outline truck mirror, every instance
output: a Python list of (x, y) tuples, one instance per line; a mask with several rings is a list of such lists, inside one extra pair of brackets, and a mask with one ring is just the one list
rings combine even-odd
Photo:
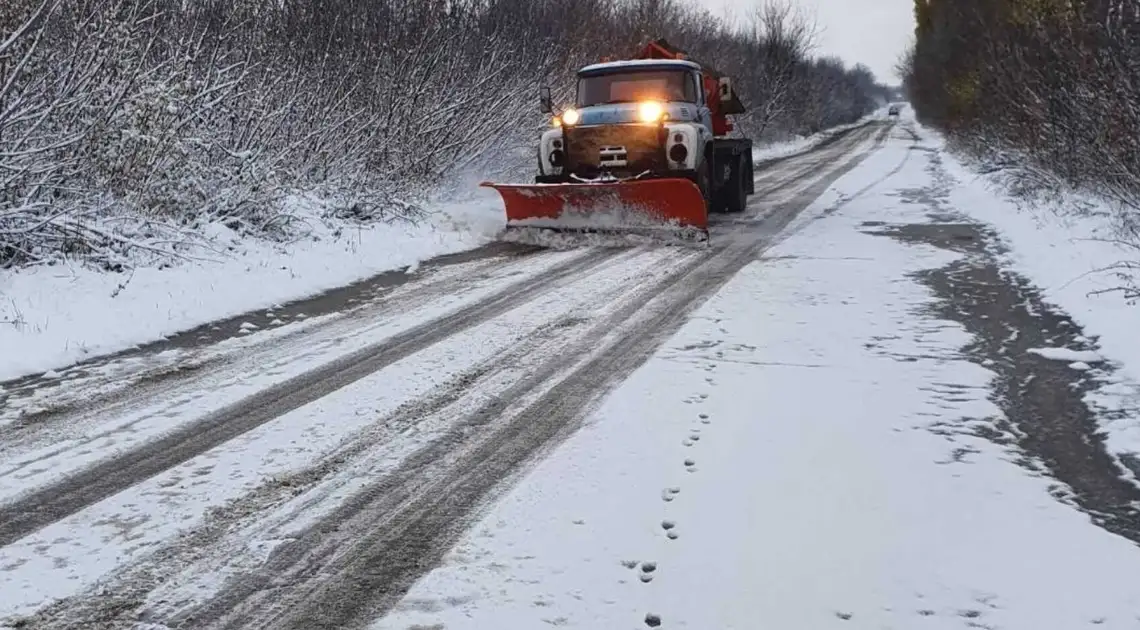
[(726, 103), (730, 101), (732, 97), (731, 82), (730, 77), (721, 77), (719, 80), (719, 99), (722, 103)]
[(549, 114), (553, 112), (553, 104), (551, 92), (551, 88), (544, 86), (540, 88), (540, 105), (542, 113)]

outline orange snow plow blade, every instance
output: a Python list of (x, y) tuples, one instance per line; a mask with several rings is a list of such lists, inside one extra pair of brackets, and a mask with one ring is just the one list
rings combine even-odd
[(699, 189), (692, 181), (681, 178), (671, 178), (598, 183), (534, 184), (497, 184), (484, 181), (481, 186), (497, 189), (504, 202), (507, 220), (507, 231), (526, 229), (612, 234), (630, 234), (684, 241), (708, 241), (707, 207)]

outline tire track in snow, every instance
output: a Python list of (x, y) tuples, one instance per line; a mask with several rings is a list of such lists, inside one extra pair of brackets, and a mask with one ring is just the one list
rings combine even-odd
[[(195, 615), (184, 617), (170, 627), (306, 629), (359, 627), (390, 609), (419, 577), (436, 565), (482, 504), (499, 492), (532, 460), (572, 432), (612, 386), (625, 378), (683, 323), (689, 313), (772, 243), (776, 234), (765, 229), (679, 270), (664, 286), (662, 293), (636, 300), (613, 313), (593, 335), (470, 417), (447, 437), (437, 440), (288, 544), (279, 547), (260, 570), (230, 585), (228, 590)], [(779, 231), (837, 179), (854, 168), (871, 151), (869, 146), (818, 179), (808, 182), (792, 201), (782, 204), (774, 215)], [(466, 429), (490, 425), (480, 432)]]
[(590, 251), (559, 265), (548, 273), (518, 282), (489, 298), (452, 314), (428, 322), (383, 342), (359, 350), (344, 358), (265, 390), (236, 404), (185, 426), (140, 448), (94, 466), (45, 488), (36, 490), (0, 507), (0, 546), (8, 545), (26, 535), (189, 459), (305, 404), (336, 390), (416, 352), (508, 311), (524, 301), (534, 298), (619, 255), (621, 250)]
[[(272, 306), (203, 325), (139, 347), (93, 358), (46, 374), (36, 374), (0, 383), (0, 441), (19, 436), (30, 430), (37, 431), (49, 425), (68, 426), (76, 415), (88, 412), (93, 404), (111, 405), (125, 398), (135, 399), (159, 394), (173, 382), (178, 382), (222, 361), (216, 356), (203, 358), (204, 350), (235, 340), (274, 338), (266, 333), (285, 327), (284, 338), (307, 333), (312, 318), (338, 317), (374, 307), (377, 299), (394, 301), (412, 298), (432, 285), (454, 279), (456, 275), (473, 274), (490, 267), (509, 265), (512, 261), (539, 253), (541, 249), (493, 244), (478, 249), (439, 257), (423, 263), (416, 275), (410, 275), (403, 269), (385, 272), (350, 285), (284, 304)], [(242, 327), (248, 323), (256, 324), (259, 332), (251, 336)]]
[[(98, 587), (65, 598), (18, 622), (27, 628), (71, 628), (101, 619), (99, 627), (111, 628), (171, 616), (187, 604), (187, 597), (200, 601), (218, 587), (223, 577), (262, 560), (258, 545), (288, 538), (334, 508), (366, 482), (381, 477), (431, 438), (441, 436), (489, 399), (506, 399), (505, 392), (556, 356), (588, 327), (625, 301), (654, 291), (659, 281), (681, 265), (706, 254), (688, 251), (679, 256), (660, 250), (637, 250), (628, 260), (616, 259), (600, 271), (529, 304), (513, 315), (514, 321), (534, 321), (541, 323), (476, 363), (462, 363), (466, 369), (449, 373), (450, 378), (387, 412), (373, 424), (352, 433), (351, 440), (283, 475), (269, 472), (274, 478), (215, 510), (185, 534), (165, 538), (152, 554), (134, 554), (133, 562), (100, 577)], [(88, 522), (116, 512), (113, 506), (88, 514)], [(454, 339), (430, 352), (449, 356)], [(281, 417), (278, 422), (306, 423), (302, 417)], [(160, 485), (172, 472), (147, 482), (148, 486)], [(134, 547), (154, 544), (135, 535)], [(42, 532), (35, 536), (47, 542), (57, 534)], [(136, 502), (145, 497), (137, 493), (120, 500)], [(146, 602), (152, 603), (140, 613), (131, 612)], [(39, 544), (36, 540), (21, 541), (23, 547)], [(177, 510), (166, 519), (180, 520)], [(330, 400), (324, 406), (331, 409), (339, 406)]]
[(623, 378), (672, 332), (667, 323), (683, 321), (697, 296), (713, 290), (756, 255), (748, 248), (738, 248), (706, 258), (700, 258), (669, 275), (660, 294), (648, 291), (616, 311), (565, 352), (463, 419), (455, 429), (415, 454), (394, 471), (344, 504), (341, 508), (282, 547), (259, 572), (240, 580), (197, 615), (165, 623), (171, 627), (272, 628), (352, 628), (371, 617), (390, 594), (398, 598), (423, 570), (430, 568), (464, 524), (462, 519), (486, 499), (489, 492), (519, 472), (517, 468), (550, 444), (554, 436), (572, 431), (591, 404), (600, 401), (608, 385)]
[(0, 479), (68, 451), (77, 451), (114, 433), (131, 429), (140, 421), (157, 414), (173, 418), (182, 397), (264, 374), (283, 359), (291, 364), (318, 354), (348, 354), (330, 350), (322, 344), (336, 338), (348, 340), (388, 325), (387, 319), (453, 297), (478, 296), (484, 289), (482, 280), (493, 282), (519, 272), (543, 258), (532, 253), (525, 259), (494, 257), (434, 272), (428, 277), (374, 297), (361, 306), (231, 342), (224, 347), (212, 346), (197, 349), (156, 367), (146, 367), (123, 377), (123, 382), (108, 392), (96, 384), (78, 387), (68, 397), (83, 403), (81, 410), (71, 413), (61, 411), (42, 417), (23, 418), (17, 423), (0, 424)]

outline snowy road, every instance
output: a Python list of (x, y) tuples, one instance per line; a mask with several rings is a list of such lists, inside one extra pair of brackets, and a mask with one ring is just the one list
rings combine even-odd
[[(152, 346), (7, 385), (0, 428), (0, 615), (36, 614), (29, 627), (71, 627), (77, 620), (143, 616), (171, 627), (313, 627), (306, 616), (319, 609), (322, 627), (339, 627), (392, 604), (391, 596), (420, 576), (427, 560), (442, 554), (464, 514), (480, 506), (494, 487), (557, 437), (569, 434), (610, 386), (622, 380), (683, 322), (686, 312), (759, 254), (802, 208), (885, 137), (888, 128), (874, 125), (847, 133), (808, 155), (774, 163), (757, 175), (758, 200), (737, 225), (718, 226), (721, 244), (709, 251), (667, 248), (585, 249), (558, 252), (523, 246), (493, 246), (431, 265), (410, 277), (386, 276), (353, 289), (210, 326)], [(344, 597), (364, 580), (384, 586), (372, 598)], [(331, 616), (326, 601), (340, 602)]]
[[(1031, 289), (1002, 270), (986, 227), (956, 214), (938, 157), (911, 125), (878, 122), (843, 133), (806, 154), (775, 161), (758, 170), (755, 195), (745, 215), (718, 218), (709, 250), (661, 247), (592, 248), (555, 251), (520, 245), (489, 246), (308, 300), (218, 323), (161, 343), (6, 385), (0, 416), (0, 622), (23, 628), (419, 628), (652, 627), (673, 628), (1134, 628), (1140, 621), (1140, 590), (1128, 578), (1140, 564), (1140, 492), (1096, 434), (1098, 419), (1081, 397), (1113, 374), (1069, 321), (1039, 304)], [(1057, 356), (1090, 360), (1084, 371), (1067, 367)]]

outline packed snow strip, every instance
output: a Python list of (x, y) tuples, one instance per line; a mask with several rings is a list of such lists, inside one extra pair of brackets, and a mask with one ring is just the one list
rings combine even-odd
[[(200, 456), (51, 525), (0, 550), (0, 617), (30, 614), (50, 601), (78, 593), (108, 573), (130, 562), (143, 560), (173, 537), (199, 525), (209, 509), (219, 507), (250, 492), (266, 481), (291, 474), (330, 454), (404, 404), (421, 397), (525, 338), (530, 331), (585, 310), (613, 308), (635, 286), (662, 276), (689, 259), (662, 250), (637, 252), (633, 250), (573, 283), (412, 356), (270, 422)], [(391, 467), (449, 425), (411, 428), (380, 449), (378, 461)], [(313, 506), (305, 516), (315, 519), (349, 495), (341, 492)]]
[(1120, 242), (1103, 203), (1073, 197), (1068, 209), (1085, 207), (1087, 211), (1061, 215), (1051, 208), (1024, 209), (1002, 192), (996, 181), (979, 174), (945, 148), (945, 140), (939, 133), (908, 120), (927, 148), (937, 151), (948, 194), (947, 201), (955, 209), (996, 228), (1006, 251), (1002, 263), (1025, 277), (1042, 290), (1044, 299), (1069, 315), (1096, 342), (1099, 361), (1110, 361), (1118, 373), (1101, 379), (1111, 381), (1088, 397), (1089, 403), (1123, 417), (1107, 422), (1109, 448), (1116, 453), (1140, 453), (1140, 333), (1140, 309), (1116, 289), (1123, 284), (1113, 270), (1119, 263), (1140, 261), (1140, 244)]
[(333, 362), (369, 345), (379, 343), (431, 320), (448, 315), (503, 290), (508, 284), (537, 276), (565, 261), (589, 254), (581, 252), (554, 252), (524, 261), (518, 261), (480, 279), (473, 279), (465, 289), (442, 295), (420, 308), (363, 320), (344, 321), (311, 335), (300, 336), (288, 343), (272, 343), (240, 355), (234, 363), (206, 371), (117, 415), (100, 408), (91, 414), (0, 444), (0, 501), (9, 500), (160, 437), (185, 424), (236, 403), (253, 394)]
[(482, 196), (467, 205), (445, 205), (419, 224), (384, 223), (358, 229), (329, 227), (317, 214), (318, 209), (299, 205), (297, 212), (313, 226), (312, 238), (278, 247), (254, 240), (243, 240), (223, 226), (214, 226), (212, 249), (168, 269), (141, 268), (125, 273), (104, 273), (84, 268), (58, 266), (0, 272), (0, 381), (57, 368), (94, 356), (115, 352), (216, 320), (300, 298), (351, 283), (377, 273), (413, 264), (442, 254), (471, 249), (491, 240), (496, 225), (486, 219), (493, 215), (501, 225), (501, 209), (492, 197)]
[(1074, 350), (1066, 348), (1032, 348), (1029, 352), (1051, 360), (1067, 362), (1095, 363), (1103, 360), (1099, 354), (1095, 352)]
[[(924, 222), (923, 208), (900, 201), (897, 189), (927, 186), (926, 159), (906, 159), (907, 145), (897, 138), (835, 185), (845, 202), (831, 214), (834, 200), (820, 199), (802, 230), (737, 275), (693, 316), (685, 327), (608, 399), (587, 425), (535, 468), (464, 536), (442, 566), (419, 581), (392, 613), (374, 623), (373, 630), (559, 627), (604, 627), (841, 629), (998, 627), (1003, 628), (1132, 628), (1140, 605), (1140, 585), (1130, 579), (1140, 558), (1137, 547), (1090, 524), (1087, 516), (1049, 496), (1050, 480), (1029, 475), (1005, 449), (970, 432), (970, 425), (1001, 414), (988, 399), (992, 374), (959, 354), (972, 339), (959, 325), (927, 316), (933, 296), (909, 274), (949, 264), (956, 255), (860, 231), (863, 221)], [(896, 167), (898, 172), (878, 184), (873, 180)], [(963, 427), (949, 436), (934, 427)]]

